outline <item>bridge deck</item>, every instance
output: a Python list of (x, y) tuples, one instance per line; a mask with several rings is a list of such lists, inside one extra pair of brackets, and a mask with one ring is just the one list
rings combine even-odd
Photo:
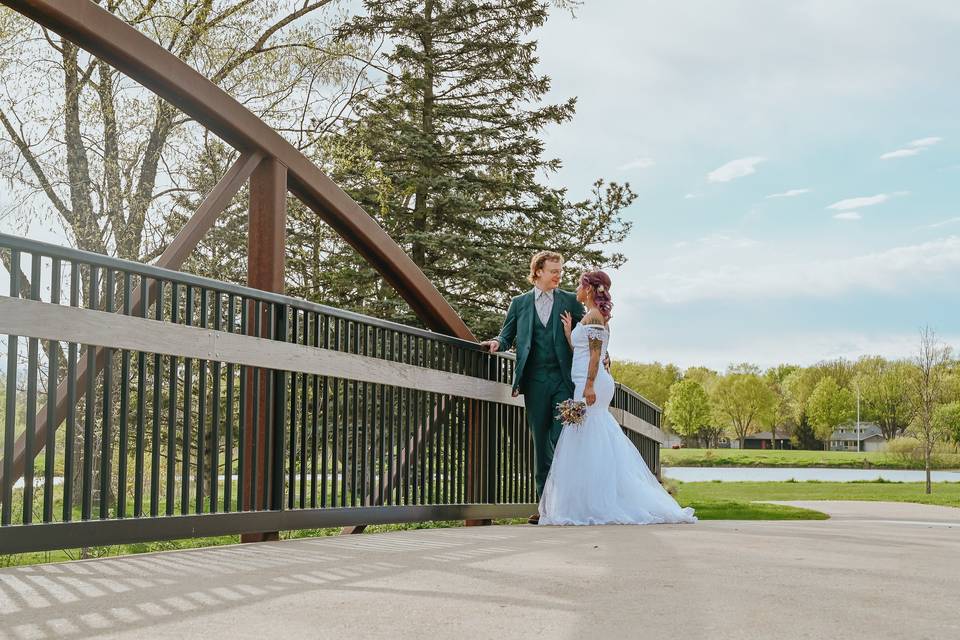
[(709, 522), (677, 526), (558, 528), (528, 526), (430, 530), (279, 542), (164, 553), (0, 570), (0, 638), (100, 637), (202, 638), (342, 637), (501, 637), (794, 638), (911, 638), (960, 636), (956, 595), (960, 590), (960, 509), (876, 503), (816, 503), (836, 517), (829, 521), (785, 522)]

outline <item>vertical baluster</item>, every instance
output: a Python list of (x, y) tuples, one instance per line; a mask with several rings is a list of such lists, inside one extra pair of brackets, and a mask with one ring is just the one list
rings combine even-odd
[[(293, 509), (296, 501), (296, 472), (298, 439), (296, 430), (298, 421), (298, 393), (301, 374), (292, 370), (289, 375), (290, 379), (289, 396), (289, 445), (287, 459), (287, 475), (286, 482), (288, 486), (287, 497), (287, 509)], [(299, 324), (299, 311), (291, 306), (290, 313), (291, 332), (289, 341), (293, 344), (298, 344)]]
[[(260, 388), (261, 384), (260, 367), (254, 367), (252, 372), (253, 378), (252, 396), (253, 400), (252, 413), (253, 431), (251, 439), (250, 463), (249, 468), (250, 482), (248, 488), (250, 495), (249, 500), (252, 510), (257, 510), (259, 503), (258, 481), (259, 471), (259, 441), (261, 417), (260, 412)], [(254, 335), (261, 336), (262, 314), (261, 301), (254, 301)]]
[[(177, 356), (169, 356), (169, 386), (167, 440), (166, 489), (166, 515), (173, 515), (175, 506), (175, 473), (176, 451), (176, 414), (178, 403), (177, 399), (178, 373)], [(171, 280), (171, 312), (170, 323), (178, 324), (179, 298), (178, 283)]]
[[(394, 402), (396, 402), (396, 387), (391, 385), (386, 389), (387, 415), (387, 427), (386, 458), (380, 463), (386, 465), (385, 474), (383, 504), (397, 504), (395, 499), (397, 484), (394, 474), (396, 453), (396, 414)], [(386, 359), (392, 362), (396, 362), (396, 338), (397, 332), (389, 328), (384, 334), (384, 347), (387, 351)]]
[[(103, 347), (104, 355), (101, 438), (99, 497), (99, 519), (105, 519), (109, 518), (109, 492), (112, 467), (112, 396), (113, 348)], [(105, 290), (106, 294), (105, 307), (106, 312), (110, 313), (114, 312), (114, 300), (115, 278), (113, 269), (107, 268), (105, 274)]]
[[(369, 432), (368, 397), (369, 385), (364, 382), (357, 385), (360, 396), (359, 415), (359, 434), (360, 439), (359, 446), (360, 457), (359, 474), (359, 501), (360, 505), (366, 505), (369, 497), (368, 478), (368, 438)], [(369, 336), (369, 327), (358, 323), (357, 327), (358, 331), (362, 330), (362, 337), (357, 337), (360, 341), (360, 353), (368, 356)]]
[[(212, 392), (212, 419), (210, 445), (210, 511), (215, 514), (218, 510), (219, 494), (219, 474), (220, 426), (221, 372), (220, 354), (215, 353), (215, 359), (212, 364), (213, 387)], [(215, 291), (213, 307), (214, 330), (218, 332), (222, 330), (222, 314), (221, 295), (220, 291)], [(227, 481), (225, 473), (225, 483)]]
[(382, 505), (387, 503), (388, 499), (385, 489), (388, 485), (389, 477), (385, 475), (387, 468), (387, 463), (386, 461), (390, 454), (387, 449), (386, 436), (386, 432), (390, 424), (387, 419), (388, 411), (386, 389), (385, 385), (378, 385), (379, 397), (378, 423), (379, 433), (379, 451), (377, 457), (377, 504)]
[[(314, 485), (313, 489), (314, 501), (311, 506), (317, 508), (316, 497), (317, 488), (316, 475), (317, 455), (321, 456), (320, 500), (319, 507), (327, 507), (328, 440), (328, 413), (329, 385), (327, 376), (323, 376), (320, 382), (322, 387), (321, 412), (320, 420), (322, 428), (319, 447), (316, 440), (317, 432), (314, 428), (314, 443), (312, 453), (313, 458), (312, 462), (313, 478)], [(320, 327), (323, 337), (323, 348), (329, 348), (329, 325), (328, 316), (324, 314)], [(315, 335), (315, 346), (319, 346), (318, 337)]]
[[(420, 504), (419, 497), (419, 489), (421, 485), (419, 481), (420, 452), (421, 440), (421, 392), (415, 388), (412, 392), (413, 409), (412, 414), (413, 444), (411, 451), (411, 492), (412, 504)], [(409, 337), (413, 343), (411, 355), (413, 365), (419, 365), (419, 338), (413, 336)]]
[[(146, 353), (140, 350), (137, 357), (137, 418), (135, 443), (134, 500), (134, 517), (141, 517), (143, 513), (144, 465), (145, 448), (146, 378)], [(149, 311), (149, 294), (148, 279), (144, 276), (140, 276), (140, 288), (141, 316), (147, 319)]]
[[(331, 452), (332, 479), (331, 488), (331, 499), (330, 503), (333, 507), (338, 504), (337, 500), (341, 469), (338, 459), (340, 426), (340, 418), (339, 407), (340, 389), (339, 378), (333, 378), (332, 404), (333, 412), (331, 425), (333, 430)], [(340, 352), (341, 319), (334, 318), (334, 349)]]
[[(198, 405), (196, 435), (195, 440), (196, 444), (195, 503), (195, 513), (200, 514), (204, 512), (205, 490), (204, 484), (207, 443), (206, 416), (207, 371), (208, 367), (206, 359), (199, 359), (198, 364), (198, 375), (199, 379), (198, 392)], [(201, 287), (200, 292), (200, 328), (208, 329), (209, 300), (207, 287)]]
[[(308, 409), (307, 405), (308, 395), (308, 381), (312, 378), (315, 383), (316, 377), (303, 373), (302, 378), (301, 394), (300, 401), (301, 407), (300, 414), (301, 418), (299, 451), (300, 455), (300, 472), (299, 505), (301, 509), (306, 508), (307, 482), (307, 431)], [(303, 331), (301, 344), (306, 347), (309, 343), (310, 313), (303, 310)], [(314, 415), (314, 432), (315, 430), (315, 413)]]
[[(323, 390), (321, 399), (321, 376), (313, 375), (312, 380), (312, 399), (313, 409), (311, 419), (311, 445), (310, 450), (311, 462), (310, 466), (311, 488), (311, 508), (318, 508), (318, 480), (317, 475), (318, 471), (319, 435), (319, 423), (323, 423), (323, 447), (322, 451), (326, 452), (326, 378), (322, 380)], [(320, 345), (320, 332), (323, 331), (325, 337), (326, 325), (326, 317), (314, 312), (314, 323), (313, 346), (318, 349)], [(326, 487), (325, 482), (323, 486), (324, 492)]]
[[(128, 450), (129, 404), (130, 352), (124, 348), (121, 355), (120, 397), (119, 418), (119, 437), (117, 491), (117, 501), (116, 514), (118, 518), (126, 518), (126, 510)], [(132, 291), (131, 274), (127, 271), (123, 271), (123, 313), (127, 316), (131, 315), (132, 309), (131, 299)]]
[[(159, 513), (160, 493), (161, 480), (160, 475), (161, 425), (162, 361), (160, 354), (155, 354), (153, 359), (152, 380), (153, 380), (151, 450), (150, 516), (156, 517)], [(164, 283), (160, 280), (155, 280), (156, 296), (154, 314), (155, 320), (161, 321), (163, 317), (163, 295)]]
[[(343, 426), (341, 448), (342, 482), (341, 491), (341, 506), (347, 506), (347, 502), (351, 499), (353, 490), (352, 481), (351, 455), (352, 413), (353, 383), (347, 379), (343, 379), (342, 386), (343, 403), (342, 408), (342, 420)], [(343, 320), (343, 350), (348, 353), (352, 353), (352, 326), (349, 321)]]
[[(69, 342), (67, 357), (67, 374), (64, 382), (67, 386), (67, 405), (64, 459), (64, 468), (62, 518), (64, 522), (72, 521), (73, 509), (73, 484), (75, 464), (76, 422), (77, 387), (76, 373), (78, 358), (78, 344)], [(70, 268), (70, 282), (69, 307), (79, 307), (80, 287), (80, 277), (78, 264), (73, 262)]]
[[(228, 362), (226, 366), (226, 397), (225, 434), (224, 467), (223, 512), (231, 512), (231, 500), (233, 492), (233, 477), (234, 419), (233, 401), (234, 397), (234, 367), (233, 363)], [(235, 308), (235, 299), (234, 294), (228, 294), (226, 318), (227, 322), (226, 332), (232, 334), (234, 330)]]
[[(351, 397), (350, 418), (351, 432), (350, 465), (350, 506), (357, 506), (358, 499), (359, 470), (357, 465), (358, 457), (359, 419), (359, 383), (355, 380), (350, 380), (350, 387)], [(350, 353), (359, 354), (359, 323), (351, 322), (349, 324), (351, 341), (350, 346)]]
[[(95, 349), (90, 345), (86, 345), (87, 369), (84, 426), (83, 455), (83, 474), (81, 490), (81, 518), (86, 521), (90, 518), (92, 510), (94, 410), (96, 395), (95, 387), (96, 377)], [(89, 265), (88, 297), (88, 308), (95, 310), (98, 306), (97, 266)]]
[[(190, 498), (190, 475), (191, 453), (193, 381), (193, 358), (187, 357), (184, 360), (183, 415), (181, 437), (181, 480), (180, 511), (181, 515), (189, 514)], [(191, 326), (194, 322), (194, 291), (192, 285), (186, 285), (185, 302), (184, 325)]]
[[(27, 398), (26, 407), (24, 443), (24, 472), (23, 505), (22, 520), (23, 524), (31, 524), (33, 519), (35, 452), (36, 419), (38, 387), (39, 351), (39, 339), (31, 337), (28, 341)], [(40, 256), (37, 252), (31, 256), (31, 276), (30, 299), (36, 301), (40, 300)]]
[[(238, 471), (236, 511), (241, 511), (244, 507), (244, 492), (247, 485), (247, 476), (249, 472), (245, 466), (246, 450), (246, 403), (250, 391), (248, 382), (251, 368), (242, 364), (239, 370), (240, 382), (238, 406), (238, 430), (237, 445), (238, 449), (237, 462)], [(248, 302), (244, 297), (239, 298), (241, 318), (240, 323), (240, 335), (248, 335)]]
[[(403, 437), (401, 441), (404, 452), (404, 459), (401, 468), (403, 479), (403, 497), (401, 502), (405, 505), (412, 504), (411, 498), (413, 454), (414, 450), (411, 429), (413, 422), (413, 408), (412, 397), (413, 391), (406, 386), (402, 391), (403, 399)], [(410, 356), (410, 335), (404, 335), (405, 349), (404, 354), (408, 360)]]
[[(45, 447), (43, 522), (48, 523), (53, 521), (54, 489), (54, 477), (56, 446), (56, 416), (59, 368), (58, 359), (60, 348), (60, 342), (51, 340), (48, 343), (47, 407), (47, 423)], [(59, 258), (53, 257), (51, 267), (51, 289), (50, 304), (59, 304), (61, 281), (61, 262)]]
[[(269, 395), (272, 412), (268, 410), (268, 415), (272, 416), (270, 435), (270, 457), (266, 467), (272, 471), (269, 475), (269, 493), (263, 498), (269, 509), (283, 509), (284, 501), (285, 476), (283, 472), (286, 447), (284, 423), (286, 419), (287, 391), (286, 373), (279, 369), (272, 372), (272, 391)], [(271, 339), (283, 342), (288, 341), (288, 333), (287, 304), (276, 303), (271, 305), (271, 324), (272, 332)], [(288, 494), (292, 494), (295, 488), (291, 485)], [(294, 446), (295, 441), (291, 437), (290, 448)], [(295, 420), (295, 415), (290, 415), (289, 420)], [(295, 335), (291, 335), (290, 340), (295, 341)]]
[[(2, 505), (0, 513), (0, 525), (10, 525), (12, 518), (12, 505), (13, 485), (12, 470), (13, 448), (15, 437), (17, 398), (17, 357), (19, 336), (15, 335), (8, 335), (7, 348), (6, 395), (4, 434)], [(20, 252), (12, 248), (9, 287), (9, 297), (15, 299), (19, 296), (19, 280)]]

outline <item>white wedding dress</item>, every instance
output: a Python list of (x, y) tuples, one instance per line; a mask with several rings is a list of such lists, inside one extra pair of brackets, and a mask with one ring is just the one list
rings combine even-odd
[[(577, 426), (565, 426), (556, 447), (551, 467), (539, 505), (540, 525), (652, 524), (657, 523), (691, 523), (697, 521), (692, 508), (681, 508), (648, 468), (640, 453), (624, 433), (609, 410), (615, 387), (613, 377), (600, 365), (594, 384), (596, 402), (587, 408), (583, 423)], [(574, 399), (582, 401), (590, 357), (589, 338), (602, 338), (601, 363), (606, 352), (609, 338), (608, 330), (600, 326), (579, 324), (572, 330), (573, 354), (572, 379), (575, 385)]]

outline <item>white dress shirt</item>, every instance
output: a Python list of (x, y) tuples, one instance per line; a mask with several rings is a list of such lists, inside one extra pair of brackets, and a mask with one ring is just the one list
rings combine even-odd
[(547, 328), (551, 314), (554, 301), (554, 294), (553, 290), (546, 292), (537, 287), (534, 287), (535, 305), (538, 316), (543, 326)]

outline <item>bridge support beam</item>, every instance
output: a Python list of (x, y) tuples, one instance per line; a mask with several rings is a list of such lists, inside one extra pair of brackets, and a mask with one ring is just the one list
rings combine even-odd
[[(248, 285), (254, 288), (279, 293), (284, 292), (287, 168), (274, 158), (266, 158), (259, 164), (250, 177), (250, 190), (248, 244)], [(247, 398), (246, 423), (244, 427), (244, 483), (244, 510), (281, 509), (283, 504), (273, 504), (275, 488), (270, 486), (273, 466), (270, 461), (272, 423), (270, 409), (283, 412), (285, 406), (272, 398), (274, 385), (271, 372), (260, 370), (258, 410), (254, 415), (254, 400), (252, 392)], [(279, 539), (278, 531), (242, 534), (241, 542), (254, 542)], [(261, 334), (269, 335), (272, 329), (268, 309), (264, 309), (265, 315), (260, 321)], [(256, 324), (252, 313), (247, 332), (254, 334)]]

